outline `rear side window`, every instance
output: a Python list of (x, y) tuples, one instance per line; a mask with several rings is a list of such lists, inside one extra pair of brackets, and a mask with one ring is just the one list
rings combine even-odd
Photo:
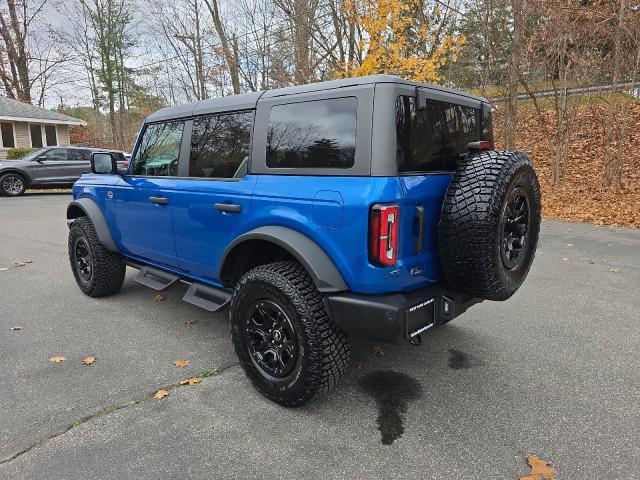
[(355, 97), (320, 100), (273, 106), (269, 115), (266, 160), (267, 166), (271, 168), (350, 168), (354, 165), (356, 138), (356, 121), (357, 101)]
[(399, 96), (396, 101), (396, 131), (398, 172), (417, 172), (454, 171), (462, 157), (467, 153), (467, 143), (482, 139), (480, 109), (440, 101), (428, 100), (424, 108), (418, 110), (416, 98), (411, 96)]
[(82, 149), (68, 149), (68, 159), (71, 161), (90, 161), (91, 157), (91, 151)]
[(250, 146), (250, 137), (253, 120), (253, 112), (239, 112), (235, 113), (211, 115), (197, 118), (193, 123), (189, 171), (189, 177), (224, 178), (232, 178), (244, 160), (248, 158)]
[(138, 147), (134, 161), (133, 174), (145, 176), (176, 176), (178, 171), (178, 164), (184, 126), (184, 121), (148, 125), (144, 131), (142, 138)]

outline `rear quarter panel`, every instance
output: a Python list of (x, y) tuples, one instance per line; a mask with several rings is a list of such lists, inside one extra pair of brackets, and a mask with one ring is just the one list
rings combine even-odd
[[(251, 213), (247, 230), (268, 225), (277, 225), (292, 228), (314, 240), (334, 262), (351, 291), (372, 294), (413, 290), (437, 281), (440, 277), (437, 263), (435, 230), (439, 219), (439, 209), (450, 178), (446, 176), (412, 177), (369, 177), (347, 176), (342, 177), (279, 175), (259, 175), (253, 194)], [(394, 267), (382, 268), (371, 265), (368, 259), (369, 210), (371, 205), (380, 202), (395, 202), (401, 205), (401, 240), (399, 261)], [(425, 251), (420, 256), (413, 255), (413, 212), (417, 201), (424, 203), (428, 214), (425, 241)], [(417, 273), (411, 270), (416, 266), (421, 266)]]

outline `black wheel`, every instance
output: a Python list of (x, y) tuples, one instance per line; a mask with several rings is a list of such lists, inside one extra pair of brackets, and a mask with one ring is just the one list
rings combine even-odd
[(16, 173), (7, 173), (7, 174), (0, 176), (0, 193), (5, 196), (18, 196), (23, 194), (27, 186), (25, 178), (21, 175)]
[(457, 170), (446, 194), (439, 227), (439, 244), (441, 265), (446, 279), (454, 289), (473, 296), (490, 300), (505, 300), (514, 294), (527, 276), (535, 256), (541, 219), (541, 200), (539, 184), (531, 162), (527, 156), (520, 152), (486, 152), (466, 160)]
[(271, 400), (288, 407), (300, 406), (316, 396), (331, 389), (346, 370), (350, 357), (350, 343), (346, 336), (328, 317), (321, 295), (302, 266), (294, 261), (283, 261), (253, 268), (238, 281), (231, 303), (230, 314), (233, 344), (241, 365), (257, 390)]
[(74, 220), (70, 228), (68, 243), (68, 250), (71, 267), (78, 286), (86, 294), (93, 297), (100, 297), (109, 295), (119, 291), (124, 281), (126, 267), (121, 256), (104, 248), (98, 239), (92, 223), (87, 217), (80, 217)]

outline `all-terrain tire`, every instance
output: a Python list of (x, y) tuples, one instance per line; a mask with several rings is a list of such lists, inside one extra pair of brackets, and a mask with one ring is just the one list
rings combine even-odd
[(24, 176), (17, 173), (11, 172), (0, 176), (0, 196), (18, 196), (22, 195), (25, 191), (27, 187), (27, 182)]
[[(347, 368), (350, 358), (350, 343), (347, 337), (330, 319), (325, 308), (322, 296), (303, 267), (295, 261), (282, 261), (254, 268), (241, 277), (235, 289), (230, 308), (230, 315), (233, 344), (241, 365), (257, 390), (271, 400), (284, 406), (293, 407), (302, 405), (318, 395), (328, 391), (336, 384)], [(263, 337), (256, 338), (250, 332), (257, 316), (262, 319), (261, 307), (266, 308), (263, 303), (268, 303), (273, 311), (279, 310), (281, 325), (284, 317), (290, 327), (288, 336), (295, 337), (295, 341), (289, 338), (289, 342), (295, 345), (295, 361), (286, 375), (276, 376), (269, 374), (266, 367), (260, 364), (268, 358), (255, 352), (258, 344), (263, 344)]]
[(539, 185), (532, 163), (526, 155), (520, 152), (498, 152), (492, 151), (478, 154), (468, 159), (459, 166), (448, 189), (443, 205), (439, 228), (439, 240), (440, 262), (446, 279), (453, 289), (476, 297), (491, 300), (505, 300), (512, 296), (521, 285), (530, 270), (537, 246), (541, 217), (541, 198)]
[(126, 266), (122, 258), (118, 253), (107, 250), (100, 242), (91, 221), (86, 217), (79, 217), (72, 222), (68, 238), (68, 251), (71, 268), (78, 285), (83, 292), (92, 297), (101, 297), (113, 294), (120, 290), (124, 281)]

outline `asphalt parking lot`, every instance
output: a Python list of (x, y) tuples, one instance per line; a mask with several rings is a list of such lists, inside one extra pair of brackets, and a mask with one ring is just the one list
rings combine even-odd
[[(525, 458), (532, 453), (552, 463), (560, 479), (639, 479), (640, 472), (640, 231), (545, 220), (536, 262), (522, 289), (509, 302), (479, 304), (452, 323), (425, 336), (422, 346), (388, 346), (354, 341), (352, 367), (335, 392), (299, 409), (289, 410), (270, 403), (254, 391), (238, 366), (230, 341), (226, 314), (212, 315), (180, 301), (184, 287), (168, 291), (164, 302), (155, 301), (153, 292), (133, 282), (131, 270), (120, 294), (100, 300), (83, 296), (74, 281), (67, 260), (65, 210), (70, 194), (34, 194), (15, 199), (0, 197), (0, 479), (215, 478), (351, 478), (516, 479), (530, 472)], [(175, 387), (179, 381), (203, 372), (206, 376), (199, 385)], [(151, 395), (166, 386), (170, 395), (158, 401)], [(384, 393), (371, 387), (373, 378), (387, 383)], [(81, 364), (88, 354), (97, 358), (93, 366)], [(175, 359), (190, 360), (188, 367), (176, 368)], [(53, 354), (66, 357), (60, 364), (48, 361)]]

